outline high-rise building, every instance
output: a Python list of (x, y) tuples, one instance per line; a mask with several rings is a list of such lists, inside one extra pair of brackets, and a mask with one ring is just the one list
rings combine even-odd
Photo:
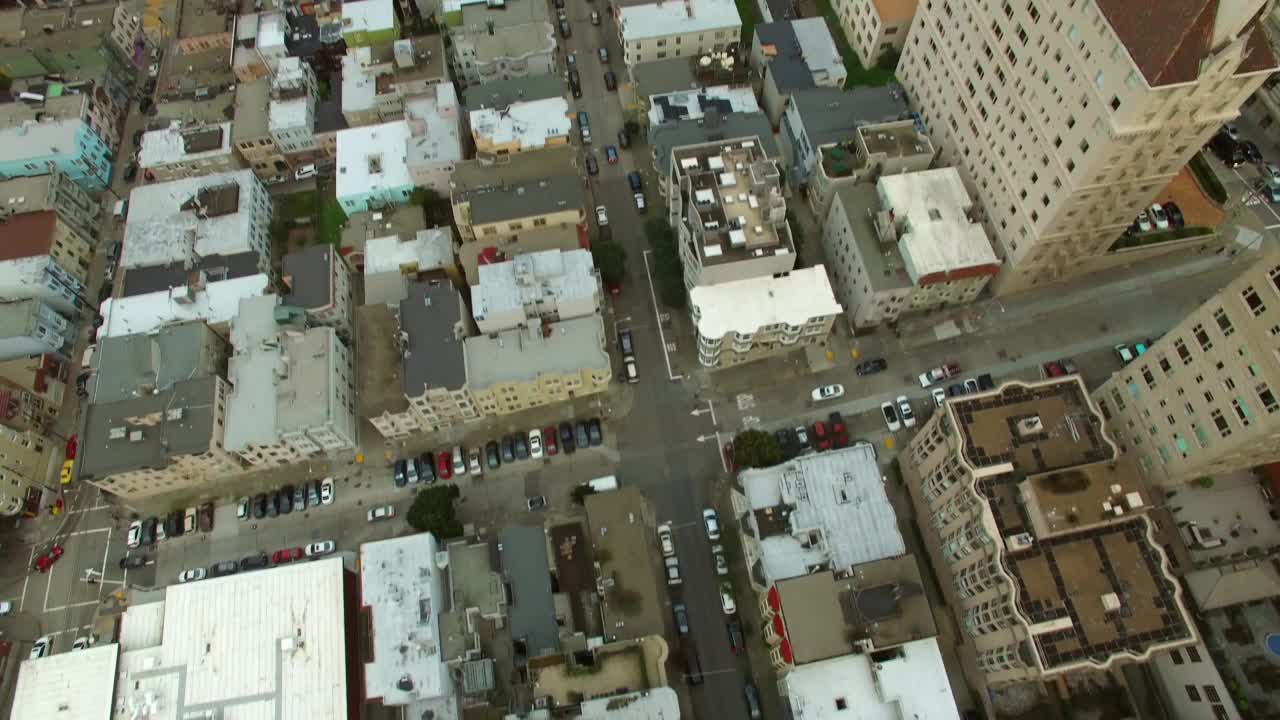
[(1280, 252), (1270, 252), (1192, 313), (1094, 391), (1093, 397), (1112, 425), (1118, 444), (1133, 455), (1149, 478), (1158, 484), (1172, 485), (1280, 459), (1280, 362), (1271, 349), (1280, 335)]
[[(984, 3), (935, 0), (919, 4), (897, 73), (941, 153), (941, 165), (956, 166), (985, 209), (984, 221), (1005, 262), (995, 290), (1007, 294), (1108, 266), (1111, 246), (1222, 124), (1235, 118), (1241, 105), (1277, 67), (1258, 19), (1268, 0), (1168, 0), (1066, 0), (1052, 3), (1024, 0)], [(1145, 247), (1147, 255), (1169, 251), (1155, 242)]]

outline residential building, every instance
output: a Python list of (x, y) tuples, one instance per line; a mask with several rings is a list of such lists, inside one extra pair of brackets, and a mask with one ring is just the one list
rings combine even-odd
[(676, 148), (714, 143), (727, 138), (756, 138), (763, 158), (777, 163), (781, 157), (774, 139), (774, 130), (763, 112), (733, 113), (724, 116), (717, 112), (711, 112), (696, 120), (684, 119), (666, 122), (662, 125), (651, 129), (648, 135), (654, 167), (658, 176), (658, 191), (665, 198), (678, 184), (672, 182), (672, 155)]
[(351, 48), (342, 59), (341, 86), (341, 103), (342, 113), (349, 126), (356, 127), (401, 119), (403, 115), (403, 98), (394, 85), (393, 57), (389, 46), (382, 48)]
[(792, 351), (805, 346), (824, 343), (836, 319), (844, 311), (835, 297), (824, 267), (819, 265), (770, 276), (759, 276), (694, 287), (689, 290), (689, 307), (697, 332), (699, 362), (704, 368), (726, 368)]
[(703, 57), (673, 57), (658, 61), (646, 63), (629, 69), (630, 81), (621, 83), (619, 87), (619, 98), (624, 110), (626, 120), (647, 126), (652, 109), (651, 98), (657, 95), (667, 95), (678, 92), (695, 93), (698, 87), (711, 88), (723, 86), (734, 88), (750, 86), (752, 69), (749, 64), (740, 61), (726, 52), (711, 58), (707, 65), (702, 64)]
[(504, 581), (511, 590), (507, 610), (512, 641), (521, 644), (525, 650), (525, 658), (532, 659), (558, 654), (561, 650), (560, 629), (556, 621), (556, 610), (552, 592), (550, 567), (546, 551), (547, 543), (545, 532), (541, 527), (518, 526), (512, 525), (503, 529), (499, 537), (499, 552)]
[(1131, 461), (1120, 454), (1081, 379), (1074, 375), (1037, 382), (1010, 381), (995, 389), (949, 399), (919, 429), (900, 455), (903, 479), (918, 514), (925, 547), (968, 654), (977, 660), (965, 668), (968, 681), (977, 692), (1030, 681), (1049, 681), (1079, 671), (1104, 672), (1126, 662), (1148, 662), (1158, 654), (1196, 643), (1196, 634), (1177, 581), (1147, 515), (1153, 498)]
[(108, 712), (118, 707), (154, 707), (162, 701), (172, 703), (163, 707), (190, 707), (205, 703), (220, 707), (274, 707), (282, 718), (330, 718), (334, 720), (353, 720), (362, 716), (360, 664), (351, 660), (357, 658), (359, 614), (358, 579), (345, 568), (341, 557), (329, 557), (168, 587), (164, 594), (129, 604), (119, 621), (119, 660), (113, 678), (117, 695)]
[(1243, 103), (1275, 71), (1277, 64), (1258, 24), (1267, 0), (1248, 0), (1227, 4), (1203, 0), (1186, 0), (1173, 15), (1157, 4), (1115, 0), (1099, 0), (1062, 7), (928, 3), (919, 5), (896, 72), (947, 166), (956, 166), (985, 212), (984, 223), (1005, 263), (994, 289), (1004, 294), (1172, 251), (1158, 242), (1113, 258), (1110, 250), (1122, 233)]
[(451, 83), (440, 83), (429, 86), (423, 93), (405, 99), (405, 115), (411, 135), (406, 148), (406, 160), (411, 178), (415, 187), (426, 188), (441, 195), (449, 192), (452, 173), (456, 164), (464, 159), (463, 142), (460, 129), (461, 114), (456, 91)]
[(852, 139), (858, 127), (904, 119), (908, 111), (900, 90), (892, 86), (847, 90), (820, 88), (795, 91), (791, 96), (782, 115), (779, 143), (788, 172), (787, 182), (797, 189), (806, 186), (819, 160), (819, 147)]
[(348, 47), (366, 47), (394, 43), (400, 36), (400, 23), (396, 13), (394, 0), (354, 0), (342, 4), (342, 37)]
[(468, 284), (478, 283), (477, 270), (482, 253), (487, 259), (552, 249), (569, 250), (586, 246), (586, 197), (573, 149), (565, 147), (513, 155), (499, 168), (473, 160), (457, 163), (451, 182), (451, 198), (454, 220), (462, 241), (458, 253)]
[(231, 142), (240, 155), (247, 167), (251, 168), (258, 179), (265, 183), (285, 182), (291, 177), (291, 169), (284, 155), (276, 144), (269, 127), (269, 116), (271, 101), (271, 80), (265, 76), (237, 84), (234, 105), (234, 117), (231, 128)]
[[(654, 506), (635, 485), (625, 485), (609, 492), (593, 493), (584, 497), (587, 531), (583, 537), (583, 549), (593, 561), (596, 581), (602, 586), (602, 597), (598, 608), (603, 626), (608, 628), (609, 637), (623, 643), (640, 642), (646, 637), (665, 634), (667, 609), (662, 599), (664, 589), (656, 582), (652, 569), (663, 562), (657, 556), (658, 545), (650, 541), (651, 528), (658, 523)], [(640, 600), (630, 607), (616, 601), (621, 587)]]
[(56, 169), (46, 174), (26, 177), (18, 177), (0, 181), (0, 218), (8, 218), (25, 213), (35, 213), (48, 210), (54, 211), (59, 221), (82, 235), (96, 239), (99, 233), (99, 215), (102, 210), (101, 204), (67, 176)]
[(928, 137), (913, 119), (893, 122), (864, 125), (855, 129), (851, 139), (816, 147), (818, 157), (809, 176), (808, 193), (810, 206), (817, 218), (827, 218), (837, 189), (882, 175), (921, 171), (929, 168), (932, 163), (935, 151)]
[(948, 720), (960, 718), (938, 644), (934, 638), (910, 642), (885, 653), (848, 655), (800, 667), (789, 673), (779, 681), (780, 690), (794, 717), (809, 720), (838, 720), (855, 711), (865, 717), (912, 717)]
[(684, 3), (664, 2), (657, 0), (624, 0), (617, 4), (615, 11), (620, 42), (628, 68), (673, 56), (700, 56), (710, 53), (717, 53), (740, 40), (742, 23), (735, 3), (731, 0), (688, 0)]
[(7, 361), (0, 361), (0, 378), (12, 383), (37, 399), (40, 405), (53, 417), (60, 412), (66, 395), (67, 385), (72, 364), (66, 359), (49, 354), (24, 357)]
[(79, 478), (133, 504), (180, 493), (192, 497), (219, 494), (218, 482), (240, 471), (244, 462), (224, 448), (226, 402), (232, 388), (225, 377), (229, 348), (225, 339), (199, 320), (162, 327), (153, 332), (98, 339), (79, 441), (78, 470)]
[[(11, 720), (37, 720), (62, 715), (70, 717), (105, 720), (111, 717), (115, 696), (115, 682), (120, 645), (108, 642), (71, 652), (54, 654), (35, 660), (27, 660), (19, 663), (13, 697)], [(66, 684), (75, 678), (76, 692), (66, 692)]]
[[(39, 176), (58, 171), (88, 192), (99, 192), (108, 185), (112, 164), (111, 146), (80, 112), (69, 115), (54, 116), (32, 109), (22, 102), (14, 102), (0, 107), (0, 176), (7, 178)], [(87, 104), (89, 97), (78, 96), (78, 100)]]
[(181, 55), (193, 55), (214, 50), (223, 51), (229, 58), (233, 47), (233, 38), (232, 31), (236, 23), (238, 7), (237, 3), (191, 2), (182, 5), (173, 49)]
[(30, 258), (47, 256), (78, 283), (79, 287), (74, 289), (81, 293), (88, 280), (88, 272), (93, 249), (93, 239), (62, 220), (59, 213), (53, 210), (34, 211), (7, 217), (0, 226), (0, 263)]
[(776, 21), (757, 25), (751, 45), (750, 64), (761, 79), (761, 94), (763, 104), (772, 122), (777, 123), (792, 92), (817, 87), (843, 89), (847, 76), (842, 57), (822, 16), (802, 19)]
[(757, 113), (760, 109), (754, 90), (749, 86), (736, 86), (721, 85), (709, 87), (688, 88), (649, 97), (648, 125), (650, 129), (665, 125), (687, 121), (704, 121), (708, 114), (726, 117), (733, 113)]
[(0, 303), (0, 360), (12, 360), (17, 358), (48, 353), (67, 356), (73, 348), (77, 326), (62, 316), (48, 304), (35, 298)]
[(919, 0), (837, 0), (834, 6), (841, 28), (863, 67), (874, 67), (886, 53), (902, 52)]
[(406, 240), (414, 237), (419, 231), (427, 229), (425, 214), (421, 205), (411, 204), (371, 212), (357, 213), (348, 216), (342, 235), (340, 251), (356, 271), (363, 271), (365, 265), (366, 245), (371, 240), (393, 235)]
[(183, 178), (230, 172), (243, 167), (242, 158), (232, 150), (232, 122), (184, 128), (180, 122), (174, 122), (170, 127), (145, 133), (141, 140), (138, 164), (147, 182), (166, 182)]
[(822, 240), (831, 275), (851, 328), (864, 329), (897, 321), (902, 314), (973, 302), (1001, 267), (982, 225), (978, 223), (972, 202), (958, 172), (952, 167), (908, 173), (881, 176), (876, 182), (840, 186), (823, 226)]
[[(229, 46), (219, 46), (201, 50), (188, 54), (171, 51), (160, 60), (160, 73), (157, 79), (155, 94), (157, 116), (167, 118), (182, 118), (192, 123), (199, 121), (211, 124), (227, 120), (222, 110), (230, 99), (219, 96), (235, 92), (236, 78), (230, 66), (231, 52)], [(195, 119), (186, 118), (174, 110), (189, 102), (213, 111)]]
[(41, 511), (40, 500), (45, 489), (52, 489), (53, 481), (49, 480), (50, 459), (59, 442), (51, 436), (51, 428), (62, 407), (46, 404), (42, 398), (11, 380), (0, 378), (0, 478), (0, 516), (13, 517), (21, 515), (33, 517)]
[(591, 315), (599, 312), (601, 301), (601, 283), (589, 250), (560, 251), (550, 250), (514, 256), (511, 260), (483, 265), (478, 268), (479, 283), (471, 288), (473, 315), (480, 333), (490, 333)]
[(461, 715), (460, 701), (442, 653), (445, 642), (441, 616), (452, 606), (446, 588), (446, 569), (436, 564), (437, 553), (443, 550), (430, 532), (363, 544), (359, 550), (361, 612), (370, 624), (370, 650), (363, 658), (363, 684), (366, 704), (402, 712), (409, 717), (429, 717), (441, 720), (457, 720)]
[(408, 166), (406, 152), (412, 137), (408, 123), (402, 120), (385, 124), (350, 128), (338, 132), (336, 191), (338, 201), (344, 212), (349, 214), (408, 203), (414, 184)]
[(86, 289), (79, 279), (65, 270), (59, 263), (47, 254), (13, 258), (0, 262), (0, 302), (31, 300), (46, 304), (67, 318), (78, 319), (84, 307), (93, 307), (93, 302), (85, 297)]
[(1207, 647), (1201, 642), (1187, 647), (1156, 655), (1150, 664), (1164, 706), (1173, 716), (1183, 720), (1239, 720), (1242, 716), (1237, 708), (1231, 692), (1221, 676)]
[(475, 405), (483, 415), (505, 415), (536, 407), (567, 401), (607, 391), (612, 377), (612, 363), (608, 352), (604, 324), (600, 315), (594, 314), (533, 327), (512, 329), (464, 339), (467, 384)]
[(408, 297), (408, 284), (419, 279), (447, 279), (456, 287), (461, 287), (461, 275), (456, 264), (452, 231), (447, 227), (419, 230), (409, 239), (398, 234), (368, 240), (365, 245), (363, 274), (364, 280), (364, 303), (398, 306), (400, 302)]
[(402, 353), (399, 342), (392, 342), (391, 338), (400, 338), (400, 324), (394, 307), (383, 304), (368, 304), (356, 308), (356, 345), (360, 350), (357, 357), (359, 415), (382, 436), (387, 447), (407, 439), (419, 430), (418, 419), (411, 410), (403, 380)]
[(288, 291), (283, 300), (284, 305), (301, 308), (305, 311), (309, 325), (333, 328), (341, 339), (350, 340), (354, 326), (353, 316), (355, 301), (350, 267), (340, 253), (328, 244), (316, 244), (286, 255), (282, 263), (282, 282)]
[(500, 6), (492, 6), (483, 0), (443, 0), (442, 16), (451, 40), (449, 61), (455, 77), (463, 87), (516, 78), (558, 74), (556, 59), (557, 44), (548, 4), (539, 0), (512, 0)]
[(473, 85), (464, 89), (462, 101), (468, 113), (485, 108), (502, 109), (517, 103), (565, 97), (565, 79), (558, 75), (533, 75), (508, 80), (492, 80), (480, 85)]
[(309, 65), (296, 58), (289, 57), (279, 61), (278, 70), (271, 84), (271, 100), (268, 116), (268, 129), (277, 148), (296, 163), (315, 160), (318, 147), (314, 134), (316, 110), (319, 103), (317, 84), (314, 72)]
[(235, 46), (232, 55), (232, 69), (239, 82), (248, 82), (269, 77), (278, 71), (279, 63), (288, 57), (287, 39), (291, 33), (290, 25), (284, 13), (276, 11), (267, 11), (242, 14), (236, 24)]
[(490, 107), (470, 110), (468, 114), (472, 140), (477, 157), (481, 162), (500, 163), (511, 154), (557, 146), (568, 145), (572, 127), (568, 102), (563, 96), (545, 99), (514, 102), (502, 108)]
[(674, 689), (663, 686), (607, 697), (601, 697), (583, 701), (578, 707), (581, 720), (615, 720), (621, 712), (641, 720), (660, 720), (678, 717), (680, 712), (679, 697)]
[[(115, 29), (121, 24), (128, 24), (128, 20), (119, 16), (120, 3), (104, 2), (72, 6), (26, 5), (24, 10), (13, 11), (11, 18), (16, 34), (0, 56), (5, 60), (0, 66), (8, 77), (15, 78), (61, 74), (65, 82), (76, 82), (95, 75), (102, 70), (121, 70), (125, 59), (132, 57), (134, 37), (123, 38)], [(123, 46), (117, 44), (118, 38), (127, 40)]]
[[(1173, 487), (1204, 477), (1248, 468), (1280, 459), (1280, 360), (1266, 350), (1278, 333), (1280, 302), (1280, 253), (1269, 252), (1148, 347), (1146, 352), (1110, 377), (1093, 392), (1093, 398), (1113, 426), (1116, 440), (1122, 449), (1134, 456), (1144, 475), (1156, 484)], [(1167, 408), (1172, 405), (1182, 408), (1172, 416)], [(1153, 422), (1168, 415), (1168, 422)]]
[[(260, 273), (212, 280), (208, 270), (194, 270), (183, 273), (170, 266), (163, 268), (150, 279), (165, 283), (179, 282), (157, 290), (140, 291), (135, 294), (109, 298), (101, 304), (100, 313), (104, 321), (98, 331), (99, 338), (151, 332), (167, 326), (196, 320), (207, 323), (220, 334), (225, 336), (230, 322), (237, 315), (241, 300), (271, 293), (273, 289), (270, 276)], [(173, 272), (175, 279), (166, 279), (165, 274)], [(126, 287), (130, 284), (126, 273)]]

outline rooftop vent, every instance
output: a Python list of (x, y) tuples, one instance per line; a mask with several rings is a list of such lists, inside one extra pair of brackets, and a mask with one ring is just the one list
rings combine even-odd
[(1016, 428), (1019, 436), (1026, 437), (1043, 433), (1044, 429), (1043, 423), (1039, 415), (1032, 416), (1020, 419), (1016, 424)]

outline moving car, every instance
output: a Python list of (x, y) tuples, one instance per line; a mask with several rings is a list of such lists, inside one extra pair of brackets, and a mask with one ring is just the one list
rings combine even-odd
[[(609, 71), (604, 74), (605, 87), (607, 91), (615, 91), (617, 87), (617, 76), (613, 71)], [(619, 134), (620, 145), (624, 148), (628, 147), (629, 143), (623, 142), (621, 138), (627, 137), (622, 130)]]
[(876, 359), (868, 360), (858, 364), (855, 369), (856, 374), (860, 376), (875, 374), (887, 369), (887, 361), (881, 357)]
[(726, 622), (729, 638), (731, 654), (740, 654), (745, 650), (743, 630), (740, 621), (735, 617)]
[(675, 556), (671, 524), (667, 523), (657, 526), (657, 533), (661, 550), (664, 557)]
[(201, 567), (184, 570), (178, 577), (178, 582), (181, 583), (192, 582), (202, 580), (208, 575), (206, 569)]
[(535, 428), (528, 432), (528, 441), (530, 456), (534, 459), (541, 459), (544, 453), (543, 449), (542, 438), (540, 429)]
[(645, 196), (641, 193), (638, 192), (633, 194), (633, 202), (638, 212), (642, 213), (646, 213), (646, 207)]
[(715, 510), (710, 508), (705, 508), (702, 514), (705, 530), (709, 540), (715, 541), (720, 539), (720, 529), (718, 523), (718, 518)]
[(902, 426), (897, 415), (897, 411), (893, 403), (886, 401), (881, 404), (882, 414), (887, 427), (890, 432), (896, 432), (900, 430)]
[(913, 411), (908, 398), (904, 395), (900, 395), (896, 399), (903, 425), (909, 428), (915, 426), (916, 422)]
[(600, 16), (598, 11), (592, 10), (590, 14), (590, 20), (592, 25), (600, 25)]
[(335, 552), (336, 545), (334, 541), (330, 540), (325, 540), (311, 543), (304, 547), (304, 553), (306, 557), (318, 557)]
[(65, 486), (70, 484), (73, 480), (74, 460), (68, 459), (62, 463), (60, 470), (60, 484)]
[(953, 362), (932, 369), (920, 374), (919, 381), (922, 388), (928, 387), (933, 384), (949, 378), (957, 376), (960, 372), (960, 366)]
[(595, 208), (596, 217), (598, 226), (603, 227), (608, 226), (609, 223), (606, 206), (600, 205)]
[(58, 544), (53, 544), (49, 550), (37, 556), (33, 564), (33, 568), (40, 573), (47, 573), (57, 561), (61, 558), (64, 553), (64, 548)]
[(601, 63), (609, 63), (609, 54), (607, 48), (602, 46), (597, 49), (598, 56)]
[(372, 508), (367, 513), (367, 520), (370, 522), (380, 521), (390, 519), (395, 517), (395, 510), (393, 505), (384, 505)]
[(127, 555), (121, 558), (118, 564), (121, 570), (136, 569), (145, 566), (148, 561), (147, 557), (143, 555)]
[(680, 575), (679, 564), (677, 557), (666, 557), (664, 560), (665, 569), (668, 585), (677, 585), (682, 584), (682, 579)]
[(811, 392), (811, 399), (816, 402), (839, 398), (843, 396), (845, 392), (844, 387), (840, 384), (832, 384), (818, 387)]
[(724, 554), (724, 550), (722, 545), (717, 544), (712, 546), (711, 550), (716, 574), (721, 576), (728, 575), (728, 565), (727, 560)]
[(727, 615), (732, 615), (736, 613), (736, 604), (732, 595), (732, 587), (728, 581), (722, 581), (719, 587), (720, 597), (723, 611)]
[(610, 164), (617, 164), (618, 160), (618, 154), (616, 148), (612, 145), (607, 145), (605, 148), (606, 161)]
[(588, 153), (585, 157), (585, 164), (589, 175), (594, 176), (598, 174), (598, 163), (594, 155)]
[(761, 706), (758, 692), (755, 686), (748, 682), (744, 687), (744, 694), (747, 705), (750, 720), (761, 720), (762, 716)]
[(690, 631), (687, 608), (685, 604), (680, 602), (673, 604), (672, 608), (675, 624), (679, 634), (686, 637)]

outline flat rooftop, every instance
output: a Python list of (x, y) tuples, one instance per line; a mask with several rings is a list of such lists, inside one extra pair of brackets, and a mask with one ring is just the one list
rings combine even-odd
[(501, 187), (508, 184), (529, 182), (549, 177), (570, 176), (581, 180), (581, 174), (574, 149), (566, 146), (513, 155), (501, 166), (483, 164), (474, 159), (457, 163), (451, 180), (455, 203), (466, 199), (469, 193)]
[(81, 650), (56, 654), (35, 660), (25, 660), (20, 663), (12, 704), (11, 720), (111, 720), (115, 686), (115, 678), (120, 646), (112, 642)]
[(803, 457), (772, 467), (746, 471), (739, 475), (750, 514), (748, 528), (760, 543), (762, 585), (825, 569), (842, 570), (876, 560), (903, 555), (906, 551), (873, 449), (862, 445)]
[(882, 292), (913, 287), (913, 283), (907, 271), (906, 264), (896, 243), (881, 244), (875, 218), (882, 208), (876, 184), (861, 182), (853, 184), (844, 184), (838, 187), (836, 194), (852, 231), (851, 241), (857, 245), (866, 271), (858, 277), (868, 284), (873, 291)]
[(403, 392), (410, 397), (418, 397), (431, 388), (459, 389), (468, 382), (467, 361), (464, 338), (467, 327), (464, 319), (465, 307), (460, 294), (447, 280), (414, 281), (407, 286), (407, 297), (399, 303), (400, 330), (407, 334), (403, 351)]
[(647, 0), (643, 2), (632, 2), (620, 3), (617, 12), (619, 28), (624, 42), (663, 37), (679, 34), (700, 33), (718, 30), (732, 29), (734, 34), (726, 34), (725, 42), (734, 42), (738, 39), (737, 32), (742, 23), (734, 0), (691, 0), (687, 3), (657, 2)]
[(848, 655), (796, 668), (779, 680), (785, 698), (790, 702), (792, 716), (802, 720), (901, 720), (906, 717), (933, 720), (959, 720), (960, 716), (936, 639), (930, 638), (912, 642), (886, 653)]
[(655, 126), (668, 122), (703, 118), (709, 109), (724, 115), (734, 112), (748, 113), (761, 111), (756, 99), (754, 91), (751, 87), (732, 87), (723, 85), (693, 89), (683, 89), (672, 92), (650, 96), (649, 120), (651, 125)]
[(896, 238), (908, 274), (915, 283), (944, 282), (948, 279), (997, 274), (1001, 262), (994, 252), (983, 226), (969, 215), (974, 206), (956, 168), (948, 167), (909, 173), (883, 175), (877, 182), (879, 194), (891, 216), (876, 223), (883, 237)]
[(226, 4), (217, 0), (189, 0), (183, 3), (179, 21), (178, 38), (191, 38), (230, 31), (235, 15), (227, 13)]
[(148, 132), (143, 135), (138, 160), (139, 166), (144, 169), (158, 167), (181, 162), (197, 162), (232, 153), (232, 122), (224, 122), (219, 124), (193, 127), (181, 127), (176, 123), (165, 129)]
[(336, 194), (338, 198), (366, 195), (379, 189), (410, 187), (414, 185), (407, 163), (406, 149), (411, 137), (410, 127), (405, 120), (347, 129), (337, 132), (337, 165)]
[(282, 262), (282, 279), (289, 291), (284, 300), (286, 304), (309, 309), (324, 308), (335, 303), (335, 277), (337, 264), (344, 262), (337, 254), (335, 249), (327, 244), (317, 244), (286, 254)]
[(168, 325), (194, 320), (202, 320), (214, 325), (228, 322), (237, 314), (241, 300), (271, 292), (271, 280), (267, 274), (256, 274), (243, 277), (207, 283), (200, 287), (186, 285), (167, 290), (117, 298), (109, 298), (103, 302), (100, 311), (105, 320), (99, 332), (99, 338), (150, 332)]
[(703, 264), (710, 265), (750, 258), (795, 253), (785, 221), (786, 204), (782, 194), (778, 168), (763, 155), (758, 138), (744, 138), (714, 144), (675, 149), (673, 158), (684, 197), (685, 221), (693, 229)]
[(407, 161), (411, 167), (434, 163), (454, 163), (462, 160), (464, 156), (461, 132), (459, 125), (459, 104), (455, 88), (449, 81), (430, 86), (425, 93), (417, 94), (404, 100), (405, 114), (414, 133), (407, 142), (406, 153)]
[(269, 211), (265, 189), (249, 168), (135, 187), (131, 192), (120, 265), (126, 269), (174, 263), (192, 265), (201, 257), (254, 251), (253, 230), (256, 223), (265, 225)]
[(720, 338), (732, 332), (748, 335), (770, 325), (780, 325), (800, 330), (811, 318), (840, 315), (844, 310), (835, 298), (824, 265), (793, 270), (783, 276), (761, 276), (691, 288), (689, 295), (689, 305), (696, 310), (698, 333), (706, 338)]
[(569, 118), (569, 104), (562, 96), (544, 99), (512, 103), (502, 109), (487, 108), (472, 110), (469, 115), (473, 138), (477, 143), (501, 146), (514, 146), (520, 149), (537, 149), (545, 147), (549, 141), (558, 138), (568, 138), (572, 124)]
[(357, 345), (361, 351), (356, 355), (357, 391), (360, 418), (380, 417), (384, 412), (401, 413), (410, 406), (403, 387), (402, 355), (397, 342), (399, 325), (395, 312), (387, 305), (375, 304), (356, 307), (355, 314)]
[(478, 267), (479, 283), (472, 287), (473, 315), (479, 323), (488, 315), (498, 313), (523, 312), (525, 308), (557, 307), (562, 303), (588, 300), (599, 295), (600, 283), (590, 250), (548, 250), (518, 255), (508, 261), (485, 264)]
[(548, 549), (544, 530), (540, 527), (512, 526), (504, 529), (500, 535), (502, 570), (510, 589), (511, 601), (507, 608), (512, 640), (524, 646), (523, 659), (535, 658), (558, 653), (560, 649), (559, 629), (553, 600)]
[(561, 375), (578, 373), (585, 370), (594, 374), (607, 376), (611, 374), (612, 363), (605, 349), (605, 334), (603, 320), (597, 314), (560, 321), (539, 327), (505, 330), (495, 334), (470, 337), (465, 340), (466, 354), (466, 375), (470, 388), (485, 389), (497, 384), (513, 382), (533, 382), (543, 375)]
[(365, 32), (389, 29), (395, 26), (396, 18), (393, 0), (361, 0), (344, 2), (341, 7), (343, 30), (344, 34), (348, 33)]
[[(654, 522), (647, 502), (636, 487), (626, 486), (617, 490), (591, 494), (585, 497), (585, 507), (594, 554), (599, 564), (598, 577), (612, 579), (614, 584), (603, 600), (604, 625), (608, 634), (619, 640), (636, 639), (665, 632), (665, 622), (669, 611), (654, 552), (653, 531)], [(612, 597), (619, 592), (630, 592), (637, 600), (632, 603), (616, 603)], [(601, 560), (602, 553), (609, 560)]]
[(397, 304), (408, 296), (408, 284), (422, 273), (443, 272), (454, 265), (453, 238), (451, 227), (420, 229), (410, 240), (394, 235), (368, 240), (365, 245), (364, 260), (364, 300), (366, 304), (384, 303)]
[[(470, 202), (472, 225), (481, 225), (510, 220), (534, 217), (565, 211), (583, 212), (587, 203), (580, 175), (545, 175), (539, 178), (521, 181), (508, 177), (504, 166), (491, 168), (493, 184), (464, 190), (454, 189), (454, 202)], [(553, 150), (540, 150), (532, 153), (521, 153), (516, 156), (536, 156)], [(544, 172), (555, 172), (560, 168), (544, 165)]]
[(342, 232), (341, 247), (356, 268), (360, 268), (367, 264), (367, 241), (394, 235), (406, 238), (413, 237), (420, 231), (426, 229), (426, 222), (422, 207), (418, 205), (405, 205), (377, 211), (352, 213), (348, 218)]

